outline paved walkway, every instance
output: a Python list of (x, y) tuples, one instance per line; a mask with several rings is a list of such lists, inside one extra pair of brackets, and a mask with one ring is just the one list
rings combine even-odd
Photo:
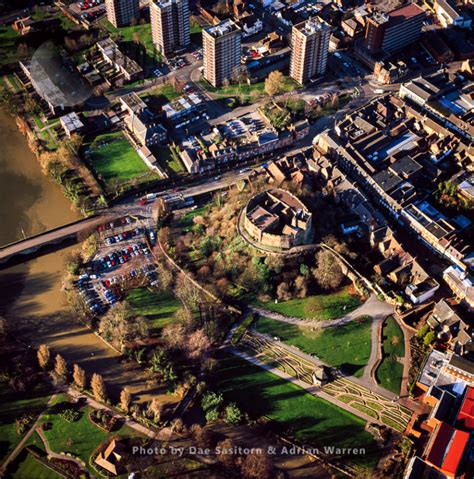
[(114, 417), (123, 421), (127, 426), (148, 437), (153, 439), (168, 440), (170, 435), (170, 431), (169, 428), (164, 428), (159, 431), (155, 431), (127, 417), (104, 405), (72, 388), (68, 388), (66, 392), (73, 398), (84, 400), (86, 404), (95, 409), (105, 410)]
[(9, 464), (16, 458), (23, 448), (25, 444), (30, 437), (35, 431), (39, 423), (48, 410), (56, 396), (54, 393), (49, 399), (45, 409), (40, 413), (36, 420), (33, 424), (29, 431), (25, 434), (23, 438), (20, 442), (5, 460), (0, 468), (0, 477), (4, 477), (3, 476)]
[(372, 317), (375, 319), (383, 319), (389, 315), (394, 313), (394, 309), (392, 305), (378, 299), (375, 294), (371, 294), (368, 300), (351, 312), (341, 318), (330, 320), (321, 321), (310, 319), (304, 319), (296, 317), (290, 317), (262, 308), (251, 306), (249, 306), (251, 310), (258, 313), (263, 316), (280, 321), (285, 322), (299, 326), (310, 327), (316, 329), (340, 326), (350, 322), (359, 317), (367, 315)]
[[(43, 443), (46, 451), (49, 457), (64, 460), (70, 461), (76, 464), (82, 469), (86, 469), (86, 464), (82, 461), (71, 456), (65, 454), (57, 453), (51, 450), (49, 443), (42, 430), (39, 427), (36, 431)], [(90, 476), (91, 479), (94, 479), (94, 476)]]

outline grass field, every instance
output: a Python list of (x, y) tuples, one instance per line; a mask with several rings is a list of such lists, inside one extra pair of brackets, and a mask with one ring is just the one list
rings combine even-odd
[(16, 41), (19, 35), (13, 30), (12, 26), (0, 26), (0, 65), (4, 65), (12, 62), (19, 61), (16, 57), (17, 53), (17, 48)]
[(235, 401), (255, 418), (265, 416), (276, 422), (276, 426), (283, 432), (290, 433), (299, 441), (307, 445), (346, 447), (366, 447), (367, 456), (347, 456), (344, 460), (350, 460), (366, 466), (374, 466), (378, 458), (377, 446), (372, 436), (364, 430), (364, 421), (326, 401), (306, 393), (303, 389), (239, 358), (226, 356), (220, 363), (218, 374), (217, 389), (223, 392), (227, 399)]
[(277, 303), (273, 301), (263, 302), (256, 300), (252, 301), (253, 305), (284, 315), (306, 319), (325, 320), (329, 320), (341, 317), (357, 308), (361, 303), (359, 298), (350, 294), (348, 288), (344, 288), (336, 292), (306, 297), (307, 298), (298, 298)]
[[(92, 151), (91, 158), (91, 165), (97, 174), (101, 176), (108, 189), (112, 186), (113, 182), (125, 183), (139, 176), (149, 173), (149, 170), (136, 151), (135, 151), (121, 132), (115, 132), (97, 136), (91, 146)], [(103, 142), (107, 143), (100, 147)]]
[[(235, 84), (227, 86), (217, 87), (213, 87), (205, 80), (201, 80), (200, 83), (207, 91), (219, 97), (223, 98), (235, 96), (242, 96), (244, 101), (255, 101), (265, 95), (265, 83), (264, 81), (251, 84), (240, 84), (242, 85)], [(292, 79), (286, 76), (283, 81), (283, 89), (282, 93), (288, 93), (298, 88), (298, 84)]]
[(393, 317), (389, 317), (386, 321), (383, 328), (383, 343), (382, 345), (384, 357), (376, 372), (377, 378), (381, 386), (399, 395), (403, 372), (403, 366), (396, 358), (403, 358), (405, 354), (404, 337), (401, 329)]
[(360, 321), (356, 320), (339, 327), (327, 328), (321, 331), (314, 331), (309, 328), (299, 327), (295, 325), (262, 317), (257, 322), (257, 331), (279, 339), (286, 343), (297, 347), (306, 353), (318, 356), (324, 363), (341, 368), (349, 374), (360, 377), (370, 356), (371, 348), (371, 318), (367, 317)]
[(184, 166), (180, 159), (173, 156), (169, 147), (160, 145), (150, 146), (150, 149), (157, 159), (158, 162), (163, 169), (170, 175), (171, 175), (185, 171)]
[(148, 23), (141, 25), (128, 26), (119, 28), (114, 27), (111, 23), (105, 19), (101, 24), (111, 33), (119, 34), (124, 42), (134, 42), (136, 38), (146, 49), (149, 53), (153, 53), (154, 50), (152, 38), (151, 25), (152, 24)]
[(52, 479), (61, 478), (62, 476), (58, 474), (38, 461), (30, 454), (29, 455), (26, 451), (22, 453), (22, 460), (18, 464), (18, 466), (12, 474), (11, 477), (14, 479)]
[[(127, 426), (123, 426), (120, 430), (109, 433), (103, 431), (93, 424), (88, 417), (91, 408), (87, 406), (81, 409), (81, 416), (76, 422), (69, 422), (53, 412), (47, 414), (42, 422), (46, 422), (50, 423), (51, 427), (43, 432), (46, 437), (52, 450), (56, 452), (68, 452), (81, 459), (88, 464), (90, 456), (101, 442), (110, 437), (117, 435), (122, 436), (133, 436), (137, 434)], [(57, 397), (53, 405), (69, 402), (69, 396), (62, 394)]]
[(31, 389), (24, 394), (14, 393), (3, 379), (0, 383), (0, 463), (14, 448), (23, 436), (17, 435), (15, 424), (15, 419), (19, 419), (26, 414), (32, 414), (35, 420), (37, 415), (45, 408), (49, 398), (49, 392), (47, 388), (43, 386), (39, 386)]
[(205, 205), (200, 207), (193, 210), (187, 212), (180, 216), (175, 226), (182, 228), (184, 232), (190, 231), (194, 225), (193, 219), (197, 216), (203, 215), (209, 207)]
[(180, 301), (172, 294), (168, 292), (158, 292), (152, 291), (147, 288), (137, 288), (130, 291), (127, 297), (128, 302), (138, 315), (145, 317), (150, 323), (150, 329), (152, 334), (159, 334), (162, 328), (173, 321), (175, 312), (181, 307)]

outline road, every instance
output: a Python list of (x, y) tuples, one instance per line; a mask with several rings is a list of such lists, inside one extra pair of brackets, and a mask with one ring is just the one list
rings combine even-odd
[[(128, 215), (143, 216), (151, 216), (151, 207), (145, 208), (142, 204), (141, 206), (135, 198), (130, 198), (108, 209), (94, 217), (86, 219), (48, 231), (30, 238), (0, 248), (0, 264), (4, 263), (14, 256), (33, 252), (49, 244), (57, 244), (67, 238), (71, 238), (85, 231), (92, 231), (98, 226), (114, 219)], [(239, 181), (247, 178), (251, 174), (251, 170), (247, 172), (229, 172), (216, 177), (211, 181), (204, 179), (202, 183), (179, 190), (184, 197), (191, 197), (222, 189), (226, 189)], [(170, 189), (159, 192), (159, 195), (176, 194), (176, 189)]]

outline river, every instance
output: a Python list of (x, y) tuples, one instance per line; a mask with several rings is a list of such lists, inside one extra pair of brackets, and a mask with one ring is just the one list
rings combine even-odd
[[(42, 343), (48, 344), (53, 354), (61, 353), (71, 366), (77, 361), (90, 374), (97, 372), (103, 375), (110, 388), (112, 395), (116, 398), (121, 388), (127, 385), (139, 401), (148, 399), (148, 394), (144, 395), (146, 377), (136, 365), (120, 363), (118, 355), (99, 338), (69, 313), (61, 287), (66, 257), (75, 247), (69, 247), (54, 253), (42, 256), (19, 265), (0, 271), (0, 315), (5, 316), (9, 326), (18, 337), (35, 347)], [(77, 220), (81, 216), (71, 209), (71, 204), (63, 195), (59, 187), (41, 172), (40, 165), (29, 149), (25, 137), (18, 131), (13, 119), (0, 109), (0, 246), (26, 237)]]

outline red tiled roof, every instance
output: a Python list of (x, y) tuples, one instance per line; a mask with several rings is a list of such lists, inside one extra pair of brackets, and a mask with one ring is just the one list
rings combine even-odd
[(449, 444), (454, 431), (454, 428), (448, 424), (443, 422), (440, 426), (436, 433), (436, 435), (428, 455), (426, 459), (430, 463), (440, 468), (444, 458), (446, 449)]
[(454, 476), (457, 470), (465, 449), (469, 439), (469, 433), (459, 430), (455, 430), (454, 434), (450, 443), (449, 448), (445, 456), (441, 469), (445, 472), (451, 473)]
[(474, 430), (474, 388), (468, 388), (467, 392), (465, 396), (457, 418), (456, 426), (465, 429)]

